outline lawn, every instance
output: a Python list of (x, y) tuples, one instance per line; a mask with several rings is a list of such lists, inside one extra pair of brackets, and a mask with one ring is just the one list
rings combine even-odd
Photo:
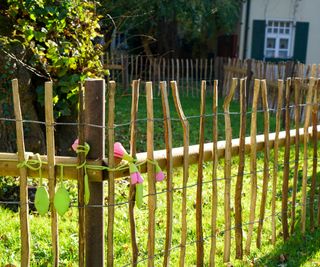
[[(246, 257), (243, 261), (235, 260), (234, 231), (232, 231), (232, 254), (231, 261), (234, 266), (282, 266), (319, 266), (320, 258), (320, 229), (312, 233), (308, 231), (305, 237), (295, 234), (284, 245), (281, 235), (281, 218), (282, 176), (283, 168), (279, 167), (277, 191), (277, 231), (278, 237), (276, 246), (271, 245), (271, 180), (269, 184), (266, 217), (264, 224), (261, 250), (256, 248), (255, 243), (257, 224), (255, 224), (250, 256)], [(124, 179), (116, 183), (116, 203), (120, 203), (115, 207), (115, 266), (130, 266), (131, 250), (127, 200), (128, 196), (128, 180)], [(19, 215), (7, 209), (1, 208), (0, 213), (0, 266), (10, 263), (18, 265), (20, 256)], [(52, 258), (50, 247), (50, 216), (39, 217), (35, 212), (30, 215), (32, 255), (32, 266), (48, 266)], [(77, 209), (72, 207), (64, 217), (60, 219), (59, 228), (61, 266), (77, 266)], [(186, 266), (194, 266), (196, 262), (195, 204), (196, 194), (197, 166), (193, 165), (190, 169), (187, 193), (188, 224), (186, 260)], [(175, 168), (173, 178), (174, 196), (173, 233), (170, 266), (177, 266), (179, 258), (179, 246), (181, 230), (181, 202), (182, 168)], [(212, 163), (203, 163), (204, 178), (203, 189), (203, 222), (205, 257), (205, 265), (208, 266), (211, 236), (211, 195), (212, 185), (211, 181)], [(155, 265), (161, 267), (165, 238), (166, 204), (165, 183), (157, 183), (156, 238)], [(217, 252), (216, 256), (217, 266), (223, 266), (223, 241), (224, 221), (223, 206), (224, 182), (223, 177), (224, 161), (220, 159), (218, 169), (218, 198), (219, 202), (217, 224)], [(146, 266), (147, 248), (147, 220), (148, 214), (147, 195), (144, 199), (145, 204), (140, 210), (136, 208), (137, 238), (140, 253), (138, 266)], [(250, 193), (249, 157), (247, 157), (242, 201), (243, 208), (244, 236), (245, 242), (249, 219)], [(131, 99), (128, 95), (117, 98), (116, 119), (116, 124), (129, 123), (128, 116), (130, 112)], [(181, 98), (182, 104), (187, 116), (199, 115), (199, 99)], [(258, 153), (257, 159), (258, 189), (258, 199), (256, 213), (256, 220), (259, 213), (259, 206), (262, 187), (263, 153)], [(232, 192), (231, 196), (232, 214), (232, 225), (234, 225), (234, 191), (239, 158), (235, 157), (232, 160)], [(116, 127), (116, 141), (121, 141), (128, 149), (129, 131), (129, 125)], [(155, 149), (163, 148), (163, 121), (159, 120), (155, 124)], [(190, 119), (190, 136), (192, 145), (197, 143), (199, 123), (199, 118)], [(182, 132), (179, 120), (173, 122), (174, 146), (182, 146)], [(139, 151), (145, 150), (145, 120), (139, 122), (139, 131), (137, 143)], [(299, 185), (297, 212), (298, 219), (300, 215), (302, 163), (300, 160)], [(232, 124), (234, 138), (239, 134), (239, 115), (233, 115)], [(140, 98), (139, 118), (146, 118), (145, 98), (142, 94)], [(155, 117), (160, 119), (162, 115), (160, 98), (156, 98), (154, 103)], [(290, 180), (289, 203), (292, 192), (293, 162), (294, 157), (292, 148), (290, 162)], [(211, 117), (207, 116), (208, 126), (206, 130), (206, 141), (211, 141), (212, 129)], [(224, 131), (223, 114), (219, 118), (219, 139), (224, 139)], [(73, 183), (69, 182), (68, 187), (72, 192), (73, 200), (76, 201), (76, 189)], [(206, 113), (211, 114), (212, 99), (208, 98)], [(271, 151), (270, 172), (272, 180), (273, 156), (273, 151)], [(263, 119), (258, 117), (259, 132), (262, 132)], [(171, 99), (171, 117), (177, 118)], [(233, 104), (230, 111), (239, 111), (239, 105)], [(280, 150), (279, 163), (283, 165), (283, 150)], [(311, 167), (312, 152), (310, 147), (308, 159)], [(274, 129), (274, 117), (271, 116), (271, 128)], [(310, 185), (310, 177), (312, 168), (308, 168), (309, 173), (308, 184)], [(147, 193), (147, 183), (144, 183), (144, 192)], [(295, 227), (299, 233), (299, 219)], [(107, 182), (104, 187), (107, 193)]]

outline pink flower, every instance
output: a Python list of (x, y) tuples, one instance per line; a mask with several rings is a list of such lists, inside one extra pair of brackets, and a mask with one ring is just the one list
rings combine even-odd
[(76, 153), (77, 149), (77, 148), (79, 144), (79, 139), (76, 139), (72, 145), (72, 148)]
[(114, 142), (114, 156), (122, 159), (124, 154), (127, 153), (126, 151), (120, 142), (116, 142), (115, 144)]
[(129, 169), (131, 181), (131, 184), (139, 184), (144, 182), (142, 181), (144, 181), (135, 164), (131, 163), (129, 165)]
[(115, 144), (114, 142), (114, 157), (126, 160), (130, 162), (133, 161), (133, 158), (127, 153), (125, 149), (120, 142), (116, 142)]
[(164, 180), (165, 179), (165, 175), (162, 171), (158, 164), (156, 164), (156, 181), (159, 182)]

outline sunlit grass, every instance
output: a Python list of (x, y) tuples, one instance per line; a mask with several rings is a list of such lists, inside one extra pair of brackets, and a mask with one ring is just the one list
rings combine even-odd
[[(266, 213), (262, 235), (262, 249), (256, 249), (256, 237), (257, 223), (255, 223), (250, 255), (244, 257), (243, 261), (235, 260), (235, 247), (234, 230), (232, 229), (232, 237), (231, 260), (233, 266), (277, 266), (283, 263), (287, 266), (315, 266), (320, 259), (320, 229), (310, 234), (309, 227), (305, 237), (299, 235), (301, 203), (302, 160), (299, 164), (299, 191), (297, 197), (297, 212), (296, 234), (285, 244), (282, 239), (281, 216), (282, 185), (283, 167), (279, 167), (277, 190), (277, 242), (275, 247), (271, 243), (271, 199), (273, 172), (273, 151), (271, 151), (270, 170), (270, 177), (266, 209)], [(119, 204), (128, 200), (129, 186), (128, 180), (124, 179), (117, 182), (115, 200), (119, 205), (115, 206), (114, 252), (115, 266), (131, 265), (131, 245), (128, 208), (128, 204)], [(0, 267), (9, 263), (19, 266), (20, 260), (20, 240), (19, 213), (15, 213), (7, 209), (0, 208)], [(32, 266), (49, 266), (52, 261), (50, 230), (50, 216), (39, 217), (35, 212), (30, 214), (31, 242), (32, 247), (31, 256)], [(62, 266), (77, 266), (78, 255), (78, 215), (77, 208), (73, 207), (59, 221), (60, 261)], [(195, 211), (197, 172), (197, 165), (191, 165), (187, 193), (187, 210), (188, 228), (185, 266), (196, 266), (196, 222)], [(182, 168), (175, 168), (173, 175), (173, 187), (177, 189), (173, 193), (173, 227), (172, 246), (170, 261), (171, 266), (177, 266), (179, 261), (181, 226), (181, 206)], [(203, 229), (205, 256), (205, 266), (208, 266), (211, 240), (212, 162), (203, 163), (204, 180), (202, 204), (203, 210)], [(162, 266), (166, 227), (166, 182), (156, 183), (157, 191), (155, 266)], [(222, 158), (219, 162), (217, 177), (218, 193), (217, 241), (216, 266), (223, 266), (224, 231), (224, 162)], [(135, 209), (137, 239), (139, 250), (139, 266), (146, 266), (148, 233), (148, 198), (146, 195), (142, 209)], [(116, 141), (121, 141), (125, 147), (129, 149), (129, 124), (119, 125), (130, 121), (129, 117), (131, 102), (131, 96), (117, 97), (116, 110)], [(244, 243), (248, 229), (250, 206), (250, 157), (246, 157), (242, 199)], [(164, 149), (164, 144), (161, 99), (155, 95), (154, 105), (155, 117), (155, 149)], [(258, 220), (262, 188), (263, 172), (263, 153), (259, 152), (257, 157), (258, 183), (258, 196), (255, 219)], [(199, 115), (199, 99), (181, 98), (182, 104), (187, 117)], [(232, 228), (234, 224), (234, 210), (236, 205), (234, 198), (237, 170), (239, 162), (238, 157), (233, 157), (232, 162), (232, 180), (231, 204)], [(144, 151), (146, 147), (146, 120), (138, 121), (138, 130), (137, 141), (138, 151)], [(212, 119), (211, 115), (212, 98), (207, 99), (205, 140), (210, 143), (212, 139)], [(199, 118), (190, 118), (190, 144), (198, 144), (199, 128)], [(174, 148), (182, 145), (182, 130), (179, 120), (172, 120)], [(291, 208), (294, 150), (291, 148), (290, 164), (289, 209)], [(232, 116), (233, 137), (237, 137), (239, 132), (239, 114)], [(145, 96), (140, 95), (139, 118), (146, 118)], [(219, 117), (219, 140), (225, 139), (223, 113)], [(263, 113), (259, 113), (258, 120), (258, 132), (263, 133)], [(308, 167), (308, 193), (310, 189), (312, 168)], [(170, 99), (171, 117), (178, 118), (174, 110), (172, 99)], [(233, 103), (230, 110), (239, 111), (238, 103)], [(144, 194), (147, 195), (148, 189), (147, 179), (145, 175)], [(275, 121), (272, 114), (270, 131), (274, 131)], [(309, 167), (312, 163), (312, 150), (310, 146), (309, 151)], [(283, 148), (279, 156), (279, 165), (283, 164)], [(72, 187), (74, 201), (76, 197), (74, 185), (69, 183), (68, 188)], [(247, 135), (249, 131), (251, 113), (247, 115), (248, 120)], [(220, 100), (218, 111), (222, 112), (222, 104)], [(105, 182), (105, 191), (107, 196), (107, 182)], [(107, 222), (107, 207), (105, 221)], [(302, 159), (302, 150), (299, 158)], [(318, 186), (320, 181), (317, 179)]]

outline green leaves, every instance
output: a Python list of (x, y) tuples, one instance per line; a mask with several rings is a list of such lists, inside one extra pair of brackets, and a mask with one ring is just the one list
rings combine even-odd
[[(15, 43), (19, 43), (28, 49), (32, 54), (25, 63), (32, 66), (45, 75), (50, 73), (50, 78), (54, 80), (55, 90), (58, 101), (55, 107), (57, 110), (56, 114), (70, 114), (75, 109), (74, 100), (78, 90), (73, 89), (78, 86), (79, 80), (88, 77), (100, 77), (104, 75), (103, 67), (100, 61), (102, 53), (102, 46), (93, 44), (93, 39), (100, 35), (99, 17), (95, 11), (95, 4), (90, 1), (66, 0), (60, 0), (58, 5), (55, 1), (49, 0), (5, 0), (8, 4), (7, 10), (0, 11), (5, 16), (14, 24), (10, 35), (6, 38), (0, 38), (2, 43), (7, 43), (8, 47)], [(43, 92), (38, 88), (38, 101), (42, 104), (43, 98)]]

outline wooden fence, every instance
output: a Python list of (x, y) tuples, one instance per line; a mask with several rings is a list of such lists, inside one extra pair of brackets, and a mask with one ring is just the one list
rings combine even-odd
[[(206, 80), (209, 89), (207, 93), (212, 93), (212, 87), (215, 79), (219, 81), (219, 97), (226, 96), (227, 92), (226, 88), (230, 88), (231, 81), (233, 77), (241, 78), (246, 77), (253, 88), (253, 79), (267, 79), (269, 91), (268, 98), (270, 108), (276, 108), (277, 88), (277, 80), (292, 77), (301, 77), (304, 81), (303, 87), (306, 91), (306, 84), (308, 77), (317, 77), (320, 73), (320, 66), (312, 65), (307, 65), (297, 62), (290, 61), (286, 62), (267, 62), (248, 59), (244, 60), (236, 58), (224, 58), (220, 57), (210, 58), (172, 58), (138, 55), (116, 54), (107, 55), (107, 63), (106, 68), (110, 69), (110, 77), (122, 85), (122, 90), (126, 91), (130, 88), (129, 81), (139, 79), (143, 84), (147, 81), (152, 81), (154, 89), (160, 94), (160, 81), (167, 81), (168, 84), (171, 80), (176, 80), (179, 87), (180, 95), (193, 96), (200, 96), (201, 88), (201, 81)], [(248, 104), (252, 104), (253, 92), (249, 91), (247, 97)], [(235, 96), (239, 98), (238, 91)]]
[(111, 54), (113, 55), (107, 55), (107, 60), (108, 64), (106, 66), (110, 71), (110, 78), (116, 80), (122, 85), (122, 89), (126, 91), (129, 89), (129, 81), (140, 79), (143, 84), (147, 81), (152, 81), (154, 89), (157, 89), (157, 93), (160, 94), (160, 82), (165, 80), (169, 84), (170, 80), (175, 80), (179, 86), (180, 94), (188, 96), (200, 96), (201, 81), (206, 80), (208, 85), (213, 86), (213, 82), (215, 79), (223, 81), (224, 64), (228, 62), (228, 58), (173, 58), (157, 57), (153, 56), (149, 57), (141, 55)]
[[(177, 82), (170, 81), (171, 91), (183, 130), (184, 147), (172, 148), (172, 132), (167, 83), (160, 81), (163, 114), (165, 149), (160, 151), (154, 151), (153, 82), (147, 82), (145, 86), (147, 103), (147, 152), (136, 154), (137, 132), (137, 114), (139, 99), (140, 83), (136, 79), (132, 84), (132, 94), (130, 154), (136, 158), (141, 172), (147, 172), (148, 197), (148, 233), (147, 256), (141, 258), (137, 241), (136, 224), (134, 213), (135, 207), (136, 185), (130, 185), (129, 200), (129, 213), (132, 253), (129, 265), (135, 266), (139, 263), (148, 262), (148, 266), (155, 266), (155, 254), (162, 257), (164, 266), (169, 266), (172, 249), (173, 209), (175, 189), (173, 185), (173, 168), (183, 166), (182, 206), (181, 211), (181, 236), (180, 245), (174, 248), (180, 249), (179, 263), (181, 267), (185, 265), (188, 227), (186, 202), (188, 194), (189, 165), (198, 163), (198, 172), (196, 198), (196, 241), (196, 266), (204, 266), (205, 241), (202, 218), (203, 197), (202, 188), (204, 182), (203, 161), (212, 161), (212, 177), (210, 254), (209, 259), (210, 266), (215, 266), (217, 246), (217, 212), (218, 206), (217, 177), (218, 159), (223, 158), (224, 178), (224, 243), (223, 260), (228, 263), (231, 259), (231, 249), (235, 247), (236, 259), (242, 259), (244, 253), (249, 254), (253, 236), (253, 231), (257, 226), (257, 248), (262, 246), (262, 235), (267, 196), (272, 201), (272, 242), (275, 243), (277, 237), (276, 226), (276, 188), (278, 179), (282, 180), (282, 206), (280, 210), (284, 242), (293, 233), (296, 217), (295, 210), (297, 199), (297, 185), (299, 166), (299, 145), (303, 143), (303, 169), (301, 205), (301, 232), (305, 234), (306, 224), (308, 163), (308, 144), (313, 143), (312, 179), (309, 197), (310, 203), (310, 226), (313, 230), (316, 223), (314, 212), (317, 166), (317, 147), (320, 130), (317, 119), (319, 96), (320, 80), (311, 77), (307, 84), (307, 94), (298, 102), (306, 104), (304, 126), (300, 129), (299, 104), (294, 106), (295, 128), (290, 130), (290, 93), (297, 99), (301, 98), (302, 82), (301, 78), (277, 80), (276, 132), (269, 134), (268, 86), (266, 80), (255, 79), (252, 101), (250, 136), (246, 136), (247, 93), (246, 78), (233, 78), (224, 101), (225, 141), (218, 141), (218, 131), (217, 124), (218, 80), (213, 83), (213, 105), (212, 109), (213, 135), (212, 143), (204, 143), (204, 132), (208, 120), (205, 115), (206, 81), (201, 82), (200, 136), (198, 145), (189, 146), (189, 123), (181, 107)], [(59, 246), (58, 217), (53, 204), (57, 179), (61, 175), (78, 181), (79, 235), (79, 266), (104, 266), (106, 254), (107, 266), (113, 266), (115, 258), (114, 248), (115, 236), (114, 227), (116, 223), (115, 214), (117, 207), (115, 200), (115, 178), (128, 176), (128, 168), (117, 168), (117, 163), (114, 159), (114, 116), (116, 83), (111, 80), (108, 85), (108, 122), (105, 126), (105, 112), (104, 107), (105, 97), (104, 80), (86, 80), (84, 87), (80, 86), (79, 111), (79, 144), (83, 149), (78, 150), (78, 157), (67, 157), (55, 156), (53, 107), (52, 102), (52, 82), (45, 83), (45, 98), (47, 155), (38, 156), (26, 152), (24, 148), (23, 120), (20, 108), (18, 81), (12, 80), (17, 139), (17, 153), (0, 153), (0, 175), (20, 176), (21, 266), (30, 266), (30, 240), (27, 181), (28, 177), (42, 177), (48, 179), (51, 216), (51, 229), (52, 249), (54, 257), (53, 266), (59, 266)], [(165, 227), (160, 229), (165, 232), (165, 240), (163, 250), (159, 252), (155, 250), (156, 234), (156, 224), (157, 188), (155, 182), (155, 160), (166, 172), (166, 214)], [(236, 92), (239, 96), (241, 123), (239, 139), (232, 139), (232, 122), (229, 110), (230, 104)], [(288, 209), (289, 158), (291, 144), (295, 149), (295, 157), (291, 217), (289, 230)], [(231, 169), (233, 156), (239, 156), (238, 170), (234, 195), (235, 199), (235, 220), (232, 228), (231, 203)], [(243, 236), (242, 193), (247, 193), (251, 197), (249, 225), (246, 240)], [(257, 183), (257, 151), (263, 151), (264, 159), (262, 192), (258, 192)], [(246, 156), (250, 158), (250, 192), (243, 192), (244, 168)], [(264, 135), (257, 135), (257, 121), (258, 103), (261, 99), (264, 117)], [(280, 147), (284, 147), (283, 177), (278, 177)], [(105, 221), (104, 208), (108, 209), (107, 224), (107, 254), (104, 249)], [(280, 132), (280, 119), (284, 102), (285, 132)], [(104, 196), (103, 185), (108, 182), (108, 204), (104, 205)], [(106, 128), (108, 139), (108, 158), (105, 158), (105, 132)], [(257, 196), (260, 196), (260, 212), (256, 215)], [(30, 167), (32, 162), (44, 163), (37, 168)], [(232, 243), (232, 229), (235, 229), (235, 244)], [(90, 151), (84, 150), (86, 141), (91, 146)], [(89, 187), (91, 195), (90, 202), (86, 203)], [(320, 210), (318, 201), (318, 223), (320, 226)], [(275, 151), (271, 162), (270, 149)], [(273, 160), (273, 173), (270, 165)], [(290, 92), (292, 84), (295, 91)], [(272, 196), (267, 193), (272, 189)]]

